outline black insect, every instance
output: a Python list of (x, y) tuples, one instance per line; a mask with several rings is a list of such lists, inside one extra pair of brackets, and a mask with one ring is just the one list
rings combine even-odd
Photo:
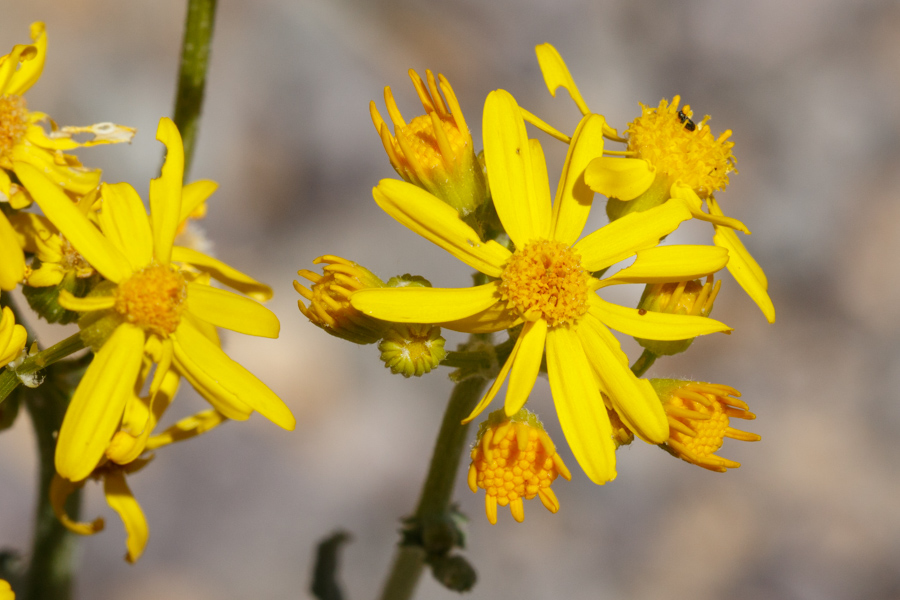
[(681, 109), (677, 112), (679, 120), (684, 124), (685, 129), (689, 131), (694, 131), (696, 128), (696, 124), (689, 118), (687, 116)]

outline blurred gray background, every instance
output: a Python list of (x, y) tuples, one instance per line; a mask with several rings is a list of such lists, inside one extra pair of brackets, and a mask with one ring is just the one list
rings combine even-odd
[[(367, 114), (370, 98), (383, 110), (382, 87), (390, 84), (408, 119), (421, 111), (405, 70), (430, 68), (450, 78), (478, 141), (482, 101), (491, 89), (506, 88), (531, 110), (565, 131), (575, 127), (579, 114), (565, 92), (549, 97), (534, 58), (534, 45), (551, 41), (565, 58), (589, 105), (621, 130), (646, 105), (680, 93), (698, 118), (710, 113), (713, 133), (732, 128), (740, 172), (719, 199), (726, 213), (741, 219), (755, 232), (747, 244), (767, 273), (779, 320), (771, 326), (728, 276), (713, 315), (737, 328), (733, 335), (699, 339), (688, 354), (656, 363), (651, 375), (688, 377), (736, 386), (760, 418), (746, 428), (762, 435), (762, 443), (727, 442), (721, 454), (744, 465), (724, 475), (703, 471), (640, 442), (618, 453), (618, 480), (600, 488), (583, 477), (559, 433), (546, 379), (539, 381), (529, 406), (540, 412), (573, 470), (573, 481), (554, 485), (562, 507), (556, 516), (529, 501), (523, 525), (503, 511), (496, 527), (483, 518), (483, 496), (468, 492), (461, 472), (456, 498), (470, 518), (468, 552), (481, 577), (470, 598), (791, 599), (900, 598), (900, 444), (900, 201), (900, 4), (890, 1), (550, 0), (476, 2), (220, 0), (201, 135), (191, 176), (220, 182), (204, 224), (220, 258), (272, 285), (283, 332), (277, 341), (225, 335), (226, 350), (280, 394), (297, 416), (298, 430), (288, 434), (261, 418), (227, 424), (207, 437), (161, 451), (152, 466), (129, 480), (151, 524), (150, 545), (137, 566), (124, 563), (124, 533), (96, 483), (87, 487), (84, 517), (105, 516), (108, 530), (82, 542), (77, 593), (81, 600), (180, 598), (190, 600), (306, 598), (314, 543), (338, 527), (352, 532), (341, 576), (349, 599), (375, 598), (397, 539), (398, 518), (413, 510), (450, 385), (445, 368), (413, 382), (389, 374), (377, 359), (377, 349), (343, 343), (312, 327), (298, 311), (291, 280), (317, 256), (329, 252), (361, 261), (383, 277), (413, 271), (444, 287), (467, 284), (468, 269), (392, 221), (375, 206), (370, 191), (380, 178), (395, 177)], [(50, 40), (43, 79), (28, 93), (29, 108), (47, 112), (62, 125), (113, 121), (139, 128), (133, 145), (84, 150), (82, 161), (105, 169), (105, 181), (129, 181), (146, 197), (147, 181), (158, 173), (163, 147), (153, 138), (159, 117), (171, 114), (185, 3), (179, 0), (82, 0), (66, 2), (1, 0), (0, 53), (27, 40), (29, 22), (45, 20)], [(0, 439), (0, 544), (28, 551), (36, 467), (30, 426), (23, 419)], [(565, 149), (541, 134), (554, 185)], [(181, 417), (205, 405), (188, 392), (171, 411)], [(456, 597), (425, 577), (418, 598)], [(701, 227), (681, 233), (683, 240), (709, 243), (710, 231)], [(53, 328), (46, 342), (65, 334)]]

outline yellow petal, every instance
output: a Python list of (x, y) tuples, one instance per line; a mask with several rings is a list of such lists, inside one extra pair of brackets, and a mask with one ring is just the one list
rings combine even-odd
[(691, 218), (691, 214), (682, 204), (675, 202), (668, 202), (643, 212), (631, 213), (612, 222), (582, 239), (575, 246), (575, 250), (581, 254), (583, 266), (592, 272), (605, 268), (630, 256), (641, 250), (656, 246), (661, 238), (675, 230), (682, 222)]
[(151, 263), (153, 256), (153, 237), (144, 204), (132, 186), (126, 183), (111, 184), (103, 183), (100, 188), (103, 201), (99, 217), (101, 228), (106, 237), (126, 256), (133, 271), (137, 271)]
[(637, 378), (628, 366), (626, 357), (618, 341), (601, 322), (589, 313), (579, 324), (577, 333), (593, 367), (610, 399), (613, 408), (629, 428), (646, 442), (659, 445), (668, 439), (669, 427), (667, 417), (656, 393), (647, 380)]
[(523, 119), (515, 99), (505, 90), (496, 90), (489, 94), (484, 107), (483, 123), (484, 155), (494, 205), (507, 233), (518, 249), (534, 239), (544, 239), (548, 237), (550, 226), (550, 206), (537, 191), (532, 154)]
[(92, 535), (104, 529), (104, 520), (99, 517), (91, 522), (76, 522), (70, 518), (65, 509), (65, 505), (68, 498), (72, 493), (83, 486), (85, 482), (72, 482), (63, 478), (58, 474), (54, 474), (50, 484), (49, 497), (51, 507), (55, 515), (62, 525), (72, 532), (81, 535)]
[(508, 250), (494, 241), (483, 242), (475, 231), (460, 219), (456, 210), (421, 188), (404, 181), (385, 179), (373, 191), (374, 200), (386, 212), (397, 221), (445, 250), (466, 264), (489, 276), (496, 277), (501, 273), (502, 266), (511, 254)]
[(655, 171), (648, 162), (642, 159), (632, 158), (600, 157), (592, 161), (587, 167), (585, 173), (585, 181), (592, 190), (604, 195), (608, 198), (623, 201), (633, 200), (649, 189), (655, 178)]
[(16, 46), (0, 71), (0, 94), (13, 95), (20, 95), (26, 92), (39, 79), (45, 63), (47, 42), (44, 22), (33, 22), (30, 28), (30, 34), (34, 44), (27, 46)]
[(167, 150), (166, 158), (159, 177), (150, 181), (150, 207), (155, 257), (161, 264), (168, 264), (181, 213), (181, 199), (184, 169), (184, 153), (181, 135), (173, 122), (166, 117), (160, 119), (156, 138), (165, 145)]
[(128, 260), (78, 209), (62, 190), (31, 165), (17, 162), (14, 164), (16, 174), (31, 194), (46, 216), (68, 240), (72, 245), (91, 265), (108, 279), (117, 283), (127, 278), (132, 272)]
[(578, 89), (567, 67), (558, 51), (548, 43), (538, 45), (535, 49), (538, 62), (548, 89), (554, 98), (557, 90), (560, 86), (567, 90), (583, 115), (587, 115), (590, 111)]
[[(26, 139), (33, 144), (44, 149), (65, 151), (83, 147), (90, 147), (100, 145), (116, 143), (130, 143), (136, 133), (136, 129), (107, 122), (84, 126), (65, 126), (54, 130), (54, 137), (49, 137), (42, 127), (29, 127), (26, 133)], [(78, 140), (71, 137), (79, 134), (87, 134), (91, 136), (86, 139)]]
[(526, 323), (520, 335), (521, 344), (511, 371), (505, 404), (505, 411), (507, 416), (515, 415), (525, 404), (537, 379), (543, 356), (548, 327), (545, 320), (541, 319), (533, 322)]
[(713, 213), (712, 206), (716, 201), (711, 197), (708, 198), (711, 214), (703, 213), (702, 206), (702, 201), (695, 191), (688, 186), (677, 182), (670, 187), (671, 198), (684, 202), (691, 212), (693, 218), (704, 221), (738, 230), (748, 235), (752, 233), (740, 220), (724, 216), (719, 209)]
[(189, 264), (220, 282), (258, 301), (263, 302), (271, 299), (273, 294), (271, 288), (221, 261), (193, 249), (177, 246), (173, 246), (171, 261)]
[(40, 267), (33, 270), (27, 279), (27, 285), (35, 287), (44, 287), (55, 286), (61, 282), (66, 271), (59, 264), (51, 263), (42, 263)]
[(573, 135), (563, 169), (553, 207), (553, 218), (554, 228), (553, 239), (571, 246), (580, 236), (586, 223), (592, 204), (594, 193), (585, 183), (584, 175), (587, 165), (594, 159), (602, 155), (604, 144), (603, 134), (605, 120), (601, 115), (589, 114), (582, 119)]
[(509, 356), (489, 389), (476, 406), (466, 418), (461, 421), (462, 424), (467, 424), (476, 418), (492, 401), (505, 381), (515, 361), (524, 340), (524, 336), (520, 335), (517, 340)]
[(88, 194), (99, 185), (102, 172), (98, 169), (89, 169), (81, 166), (72, 155), (64, 155), (65, 161), (57, 162), (57, 153), (44, 149), (32, 144), (18, 144), (13, 149), (11, 156), (11, 161), (26, 163), (32, 165), (52, 181), (65, 189), (78, 195)]
[(218, 189), (218, 184), (210, 180), (199, 180), (183, 186), (182, 193), (182, 197), (181, 212), (179, 218), (179, 222), (183, 222)]
[(0, 169), (0, 194), (1, 194), (8, 199), (10, 195), (11, 191), (11, 180), (8, 174), (4, 169)]
[(3, 307), (2, 312), (2, 318), (0, 318), (0, 367), (1, 367), (16, 359), (24, 347), (27, 340), (27, 332), (22, 325), (15, 323), (14, 312), (8, 307)]
[(732, 328), (711, 318), (695, 316), (670, 314), (629, 308), (610, 303), (596, 296), (591, 296), (589, 312), (608, 327), (634, 337), (666, 341), (687, 339), (716, 332), (730, 332)]
[(540, 142), (536, 139), (528, 139), (532, 163), (532, 172), (534, 179), (534, 186), (538, 205), (543, 206), (551, 206), (550, 188), (545, 156)]
[(225, 416), (214, 409), (210, 409), (180, 420), (159, 434), (151, 437), (148, 441), (146, 449), (151, 450), (176, 442), (192, 438), (207, 432), (228, 420)]
[(655, 283), (678, 282), (696, 279), (716, 272), (725, 267), (729, 260), (729, 254), (725, 249), (712, 246), (686, 245), (675, 245), (671, 246), (658, 246), (638, 251), (636, 261), (630, 266), (603, 280), (603, 284), (618, 283)]
[(375, 288), (360, 290), (351, 295), (350, 301), (353, 307), (367, 315), (383, 320), (406, 323), (435, 323), (459, 320), (472, 316), (491, 307), (498, 302), (498, 283), (492, 282), (487, 284), (470, 288), (435, 288), (415, 287), (393, 288)]
[(0, 290), (13, 290), (24, 279), (25, 269), (24, 254), (18, 240), (18, 236), (4, 213), (0, 212)]
[(39, 254), (40, 260), (44, 262), (59, 262), (62, 258), (62, 241), (58, 231), (45, 216), (28, 212), (18, 212), (10, 216), (10, 222), (23, 249), (27, 252)]
[(602, 484), (615, 478), (615, 446), (612, 439), (612, 429), (606, 409), (587, 357), (575, 332), (565, 327), (558, 327), (549, 331), (547, 337), (547, 363), (550, 385), (560, 424), (567, 441), (576, 459), (593, 483)]
[(280, 324), (274, 313), (253, 300), (226, 290), (217, 289), (207, 285), (194, 282), (188, 284), (187, 309), (197, 317), (215, 325), (250, 335), (272, 338), (277, 338), (279, 334)]
[[(769, 323), (775, 322), (776, 316), (774, 306), (767, 292), (767, 279), (762, 269), (749, 253), (734, 231), (728, 228), (717, 226), (713, 240), (717, 246), (727, 249), (729, 255), (728, 270), (739, 284), (763, 312)], [(710, 210), (714, 212), (718, 208), (714, 200), (710, 199)]]
[[(288, 430), (293, 430), (297, 423), (290, 410), (279, 397), (258, 379), (243, 367), (231, 359), (217, 346), (184, 319), (174, 335), (176, 360), (184, 367), (189, 381), (199, 380), (216, 382), (221, 388), (277, 425)], [(207, 390), (206, 386), (198, 389), (202, 393)]]
[(66, 290), (61, 290), (58, 299), (60, 306), (69, 310), (80, 312), (88, 312), (113, 308), (115, 305), (115, 296), (106, 296), (100, 295), (81, 298), (76, 297)]
[(59, 433), (56, 452), (56, 468), (60, 475), (72, 481), (78, 481), (87, 477), (100, 461), (122, 417), (126, 403), (132, 392), (140, 370), (144, 344), (144, 332), (135, 326), (125, 323), (117, 327), (110, 338), (96, 354), (75, 392), (67, 410)]
[(490, 333), (511, 328), (521, 323), (523, 319), (517, 314), (510, 312), (502, 302), (497, 302), (490, 307), (465, 318), (461, 319), (436, 323), (440, 327), (456, 331), (471, 333)]
[(134, 563), (140, 558), (146, 546), (149, 535), (149, 528), (144, 513), (128, 486), (123, 473), (119, 471), (112, 471), (104, 477), (104, 492), (108, 505), (118, 514), (122, 521), (127, 535), (126, 544), (127, 552), (125, 558), (127, 562)]

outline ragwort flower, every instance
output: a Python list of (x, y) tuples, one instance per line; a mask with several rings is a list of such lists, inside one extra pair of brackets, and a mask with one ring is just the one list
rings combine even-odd
[(102, 206), (99, 217), (102, 234), (57, 187), (30, 164), (15, 163), (15, 173), (31, 191), (44, 213), (89, 263), (108, 280), (87, 297), (79, 299), (62, 291), (59, 302), (67, 309), (87, 313), (80, 322), (84, 336), (89, 328), (101, 329), (100, 339), (91, 342), (96, 355), (71, 400), (58, 437), (56, 464), (59, 474), (73, 481), (84, 479), (95, 469), (119, 424), (138, 377), (145, 353), (158, 364), (150, 389), (155, 392), (170, 367), (186, 378), (217, 410), (231, 419), (246, 420), (254, 410), (285, 429), (293, 429), (296, 421), (284, 403), (266, 386), (222, 351), (216, 340), (213, 325), (264, 337), (278, 337), (279, 323), (275, 315), (252, 299), (209, 286), (209, 274), (241, 291), (256, 290), (256, 296), (266, 295), (254, 281), (229, 266), (196, 251), (172, 246), (179, 223), (192, 211), (206, 186), (182, 186), (184, 159), (181, 136), (171, 119), (162, 118), (156, 136), (168, 149), (160, 178), (151, 181), (149, 219), (139, 196), (129, 184), (104, 185), (101, 190)]
[[(651, 385), (635, 377), (619, 344), (607, 327), (644, 338), (681, 339), (728, 329), (727, 325), (705, 318), (638, 311), (608, 303), (591, 292), (615, 283), (679, 281), (714, 272), (726, 265), (727, 253), (720, 248), (688, 246), (657, 248), (658, 241), (691, 216), (684, 206), (675, 202), (622, 218), (580, 240), (594, 193), (582, 183), (585, 166), (602, 152), (604, 118), (594, 113), (583, 118), (573, 137), (552, 208), (544, 155), (537, 140), (528, 140), (519, 108), (511, 94), (499, 89), (488, 96), (484, 111), (484, 151), (491, 191), (498, 215), (515, 247), (515, 253), (494, 241), (483, 242), (452, 208), (422, 189), (403, 181), (383, 180), (373, 191), (376, 202), (393, 218), (494, 280), (484, 285), (463, 289), (416, 287), (360, 290), (351, 296), (351, 304), (364, 313), (387, 321), (435, 324), (462, 332), (494, 332), (524, 324), (511, 354), (493, 385), (465, 422), (472, 420), (489, 404), (509, 375), (505, 414), (514, 416), (526, 401), (538, 375), (545, 348), (549, 379), (562, 428), (578, 462), (593, 481), (602, 483), (615, 478), (614, 441), (601, 390), (607, 393), (615, 410), (645, 440), (659, 444), (668, 437), (668, 422)], [(590, 274), (638, 253), (634, 264), (601, 281)]]
[[(626, 134), (627, 150), (623, 152), (607, 152), (615, 156), (597, 157), (585, 170), (585, 182), (595, 191), (609, 197), (608, 212), (613, 219), (627, 212), (655, 206), (670, 199), (681, 202), (688, 208), (694, 218), (711, 222), (715, 227), (714, 244), (729, 251), (728, 268), (739, 284), (760, 308), (770, 323), (775, 321), (775, 310), (767, 291), (767, 280), (763, 271), (737, 236), (734, 229), (750, 234), (742, 223), (723, 214), (713, 194), (716, 190), (724, 190), (728, 183), (728, 173), (736, 170), (729, 130), (714, 138), (707, 124), (709, 116), (694, 124), (690, 107), (679, 108), (680, 97), (675, 96), (671, 103), (663, 99), (657, 108), (642, 105), (642, 115), (629, 124)], [(554, 96), (559, 86), (567, 89), (584, 115), (590, 112), (559, 53), (548, 43), (536, 47), (537, 57), (548, 88)], [(709, 212), (703, 212), (702, 205), (705, 200)]]

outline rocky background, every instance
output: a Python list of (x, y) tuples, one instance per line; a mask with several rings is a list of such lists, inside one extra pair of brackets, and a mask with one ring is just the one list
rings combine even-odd
[[(543, 416), (573, 471), (573, 481), (554, 485), (563, 508), (554, 516), (532, 501), (520, 525), (505, 510), (493, 528), (483, 516), (483, 496), (469, 493), (461, 473), (456, 499), (470, 518), (468, 552), (481, 577), (470, 598), (798, 599), (900, 598), (900, 480), (898, 476), (900, 399), (900, 7), (892, 1), (570, 0), (415, 2), (409, 0), (220, 1), (204, 115), (192, 176), (220, 182), (204, 225), (219, 257), (273, 285), (283, 334), (275, 341), (226, 334), (227, 350), (283, 397), (299, 420), (296, 432), (289, 434), (258, 417), (161, 452), (152, 466), (130, 480), (151, 524), (151, 542), (137, 566), (124, 563), (124, 533), (97, 485), (87, 486), (85, 517), (106, 517), (108, 531), (82, 542), (77, 597), (84, 600), (306, 598), (314, 543), (339, 527), (353, 533), (340, 574), (349, 599), (375, 598), (390, 560), (400, 517), (414, 508), (450, 385), (444, 369), (412, 382), (389, 374), (377, 359), (377, 349), (343, 343), (312, 327), (296, 309), (295, 272), (326, 252), (359, 260), (383, 277), (413, 271), (444, 287), (468, 283), (467, 268), (395, 223), (375, 206), (370, 191), (380, 178), (395, 177), (369, 119), (367, 104), (389, 84), (409, 118), (420, 112), (405, 70), (430, 68), (449, 77), (478, 140), (482, 102), (490, 89), (507, 88), (521, 104), (566, 131), (580, 116), (564, 91), (554, 100), (545, 89), (532, 47), (551, 41), (565, 57), (589, 105), (622, 129), (640, 107), (680, 93), (698, 118), (710, 113), (714, 132), (732, 128), (740, 172), (719, 201), (755, 232), (746, 243), (767, 272), (779, 320), (771, 326), (728, 276), (713, 315), (737, 328), (733, 335), (699, 339), (688, 354), (656, 363), (651, 375), (689, 377), (736, 386), (760, 418), (747, 428), (762, 435), (762, 443), (728, 442), (721, 454), (744, 464), (726, 475), (706, 472), (639, 442), (619, 453), (618, 480), (599, 488), (583, 477), (559, 433), (546, 380), (540, 380), (529, 405)], [(50, 45), (44, 76), (28, 97), (30, 109), (45, 111), (63, 125), (113, 121), (140, 129), (132, 146), (86, 149), (83, 161), (104, 168), (106, 181), (130, 181), (143, 195), (161, 162), (162, 146), (153, 138), (158, 119), (172, 110), (185, 2), (172, 0), (82, 0), (70, 2), (4, 0), (0, 6), (0, 52), (26, 41), (30, 21), (46, 20)], [(0, 442), (0, 545), (28, 551), (36, 467), (31, 429), (24, 417)], [(554, 187), (564, 147), (542, 136)], [(417, 598), (456, 598), (425, 577)], [(204, 406), (191, 392), (180, 397), (180, 417)], [(709, 230), (687, 228), (680, 240), (707, 242)], [(52, 328), (44, 341), (65, 335)]]

